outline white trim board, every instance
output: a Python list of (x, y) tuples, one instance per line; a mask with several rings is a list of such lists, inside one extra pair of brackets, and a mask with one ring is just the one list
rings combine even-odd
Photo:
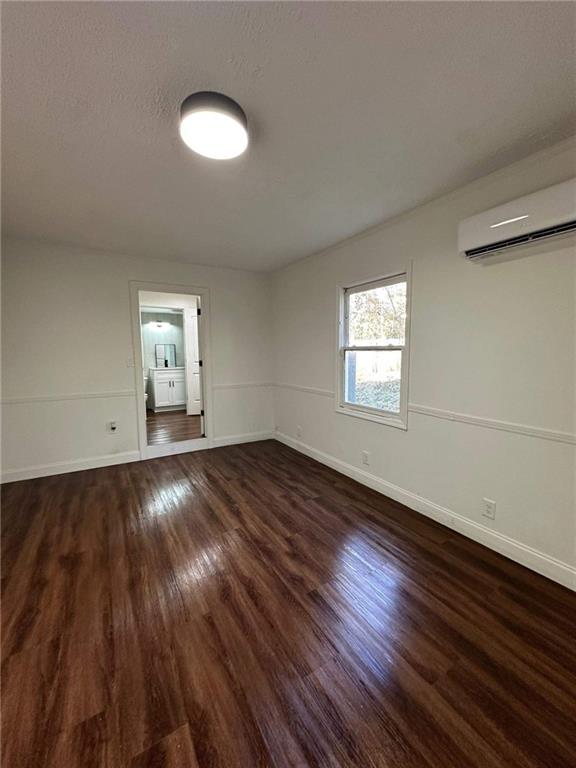
[(140, 461), (140, 451), (132, 451), (74, 460), (63, 461), (50, 464), (30, 466), (18, 469), (7, 469), (2, 472), (1, 482), (5, 483), (37, 478), (105, 467), (115, 465)]
[(135, 397), (136, 393), (135, 389), (131, 390), (105, 391), (98, 392), (77, 393), (46, 395), (5, 398), (0, 401), (3, 405), (14, 404), (21, 404), (35, 402), (48, 402), (91, 399), (122, 398), (127, 397)]
[[(128, 397), (136, 397), (136, 389), (127, 390), (107, 391), (80, 393), (65, 393), (49, 395), (28, 396), (18, 397), (10, 397), (1, 399), (0, 404), (5, 405), (30, 403), (33, 402), (48, 402), (91, 399), (121, 398)], [(254, 388), (271, 388), (277, 386), (272, 382), (254, 382), (238, 383), (235, 382), (231, 383), (212, 384), (212, 390), (224, 390)], [(308, 389), (305, 391), (312, 391)]]
[(294, 384), (284, 383), (276, 383), (274, 386), (278, 388), (289, 389), (302, 392), (309, 393), (317, 395), (331, 398), (335, 398), (335, 392), (330, 390), (306, 386)]
[(280, 432), (276, 432), (275, 439), (392, 499), (438, 522), (532, 570), (576, 592), (576, 567), (545, 554), (518, 541), (486, 527), (414, 493), (399, 487), (372, 474), (347, 463)]
[(494, 419), (455, 412), (417, 404), (409, 404), (410, 412), (450, 421), (455, 421), (481, 427), (503, 431), (559, 442), (576, 445), (576, 434), (543, 428), (530, 425), (526, 425)]
[(105, 467), (120, 464), (141, 461), (145, 461), (167, 455), (175, 455), (224, 446), (274, 439), (274, 434), (270, 432), (255, 432), (217, 437), (210, 441), (206, 438), (202, 438), (170, 444), (168, 454), (164, 445), (164, 451), (156, 456), (153, 450), (155, 446), (148, 446), (149, 455), (141, 457), (139, 450), (113, 454), (106, 454), (101, 456), (53, 463), (44, 465), (36, 465), (15, 469), (7, 469), (2, 472), (0, 483), (6, 483)]
[(274, 439), (275, 437), (274, 433), (270, 432), (257, 432), (255, 433), (247, 433), (235, 435), (219, 437), (214, 438), (212, 442), (212, 448), (221, 447), (231, 445), (253, 442), (265, 440)]
[[(565, 432), (532, 425), (522, 424), (457, 412), (414, 403), (408, 403), (408, 412), (454, 422), (466, 423), (474, 426), (503, 431), (546, 440), (576, 445), (576, 433)], [(314, 394), (332, 398), (336, 397), (336, 393), (333, 391), (304, 386), (285, 383), (277, 383), (275, 387)]]
[(275, 385), (271, 382), (249, 382), (245, 383), (228, 383), (214, 384), (212, 388), (214, 390), (225, 390), (236, 389), (255, 388), (259, 388), (274, 387)]

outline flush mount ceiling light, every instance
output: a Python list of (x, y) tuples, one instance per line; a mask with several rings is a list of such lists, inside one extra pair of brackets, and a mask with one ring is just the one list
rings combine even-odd
[(180, 135), (185, 144), (195, 152), (211, 159), (231, 159), (243, 153), (248, 145), (247, 119), (243, 110), (234, 100), (220, 93), (206, 91), (196, 93), (186, 98), (181, 107), (180, 128)]

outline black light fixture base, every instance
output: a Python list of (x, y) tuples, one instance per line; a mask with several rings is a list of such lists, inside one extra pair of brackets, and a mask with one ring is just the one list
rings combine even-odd
[(201, 111), (219, 111), (234, 117), (243, 125), (246, 130), (248, 125), (246, 115), (244, 111), (236, 101), (221, 93), (210, 91), (203, 91), (192, 94), (185, 99), (181, 106), (180, 114), (182, 119), (192, 112)]

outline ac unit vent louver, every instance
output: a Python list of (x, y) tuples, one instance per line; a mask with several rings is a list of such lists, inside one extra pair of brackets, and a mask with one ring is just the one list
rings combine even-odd
[(569, 234), (576, 231), (576, 219), (560, 225), (550, 227), (523, 235), (521, 235), (484, 246), (475, 248), (465, 251), (466, 257), (472, 260), (488, 254), (521, 245), (543, 240), (563, 234)]

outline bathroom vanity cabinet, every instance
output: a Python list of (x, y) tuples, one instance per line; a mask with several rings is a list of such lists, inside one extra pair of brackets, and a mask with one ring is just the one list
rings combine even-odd
[(176, 367), (174, 368), (149, 368), (149, 394), (147, 406), (155, 412), (169, 408), (186, 407), (186, 380), (184, 367)]

